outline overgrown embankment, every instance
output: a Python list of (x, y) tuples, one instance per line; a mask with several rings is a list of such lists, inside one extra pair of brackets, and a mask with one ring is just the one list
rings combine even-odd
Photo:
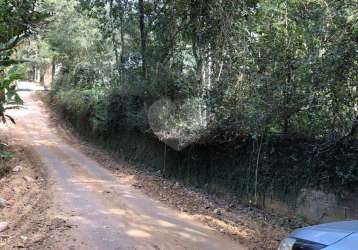
[[(277, 210), (277, 204), (284, 213), (301, 213), (305, 214), (306, 206), (312, 207), (312, 200), (305, 201), (313, 195), (306, 190), (317, 190), (340, 195), (339, 199), (326, 205), (327, 209), (333, 205), (336, 210), (348, 206), (343, 216), (349, 218), (356, 216), (356, 207), (352, 201), (344, 203), (351, 195), (358, 183), (358, 142), (352, 137), (345, 137), (333, 140), (320, 140), (295, 136), (273, 135), (255, 138), (251, 136), (241, 134), (234, 130), (215, 131), (180, 151), (174, 150), (161, 141), (152, 133), (146, 120), (141, 120), (134, 124), (133, 117), (128, 117), (130, 111), (142, 112), (144, 104), (136, 97), (115, 95), (99, 97), (90, 92), (72, 91), (67, 92), (59, 91), (51, 93), (52, 102), (65, 119), (71, 123), (79, 134), (85, 137), (103, 145), (109, 149), (119, 153), (121, 157), (154, 171), (159, 171), (168, 178), (173, 178), (202, 189), (210, 193), (222, 196), (231, 195), (245, 202)], [(307, 216), (318, 220), (323, 219), (324, 213), (333, 214), (333, 208), (328, 211), (319, 211), (313, 216)], [(110, 117), (101, 120), (100, 114), (106, 114)], [(314, 204), (320, 210), (322, 206)]]

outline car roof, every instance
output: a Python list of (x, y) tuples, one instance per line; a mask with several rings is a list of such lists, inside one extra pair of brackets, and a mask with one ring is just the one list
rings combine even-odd
[(323, 249), (328, 250), (342, 250), (353, 249), (357, 249), (358, 235), (358, 233), (354, 233), (346, 237), (334, 244)]
[(307, 228), (318, 229), (328, 229), (339, 230), (353, 233), (358, 233), (358, 220), (353, 220), (355, 221), (344, 221), (329, 223), (313, 226)]
[(317, 225), (299, 229), (291, 233), (290, 236), (295, 238), (302, 239), (327, 245), (331, 245), (352, 234), (358, 232), (358, 221), (343, 221), (341, 222), (337, 222)]

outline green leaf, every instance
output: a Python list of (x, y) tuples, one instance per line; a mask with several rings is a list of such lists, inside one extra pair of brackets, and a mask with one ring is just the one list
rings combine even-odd
[(13, 154), (15, 153), (11, 152), (0, 150), (0, 158), (5, 159), (9, 159), (13, 157), (15, 155)]

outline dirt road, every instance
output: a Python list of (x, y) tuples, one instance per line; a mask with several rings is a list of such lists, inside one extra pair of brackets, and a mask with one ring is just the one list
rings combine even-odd
[(48, 169), (49, 175), (52, 181), (50, 209), (56, 214), (61, 215), (71, 226), (70, 234), (57, 242), (50, 249), (98, 249), (102, 250), (117, 249), (194, 249), (226, 249), (246, 249), (246, 248), (195, 220), (189, 216), (166, 207), (161, 203), (148, 197), (130, 185), (123, 183), (109, 171), (96, 162), (85, 155), (75, 146), (65, 141), (57, 134), (57, 130), (50, 126), (49, 115), (41, 102), (35, 100), (32, 96), (34, 85), (30, 84), (22, 84), (21, 95), (25, 102), (24, 109), (12, 111), (11, 115), (16, 119), (18, 125), (9, 127), (11, 137), (19, 143), (30, 146), (33, 153), (37, 155), (44, 167)]

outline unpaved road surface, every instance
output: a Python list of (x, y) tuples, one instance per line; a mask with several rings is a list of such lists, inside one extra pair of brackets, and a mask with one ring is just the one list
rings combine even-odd
[(117, 249), (194, 249), (226, 249), (246, 249), (245, 247), (204, 225), (189, 216), (166, 207), (160, 202), (150, 198), (134, 187), (122, 182), (108, 170), (84, 154), (75, 146), (62, 139), (57, 133), (56, 129), (50, 126), (50, 120), (49, 115), (41, 102), (36, 100), (32, 97), (34, 86), (28, 83), (22, 87), (26, 90), (20, 92), (25, 104), (23, 109), (12, 111), (10, 115), (16, 119), (18, 125), (9, 127), (10, 136), (18, 143), (25, 145), (32, 151), (47, 170), (51, 183), (51, 210), (53, 214), (63, 217), (71, 227), (68, 234), (46, 246), (46, 249), (98, 249), (102, 250)]

